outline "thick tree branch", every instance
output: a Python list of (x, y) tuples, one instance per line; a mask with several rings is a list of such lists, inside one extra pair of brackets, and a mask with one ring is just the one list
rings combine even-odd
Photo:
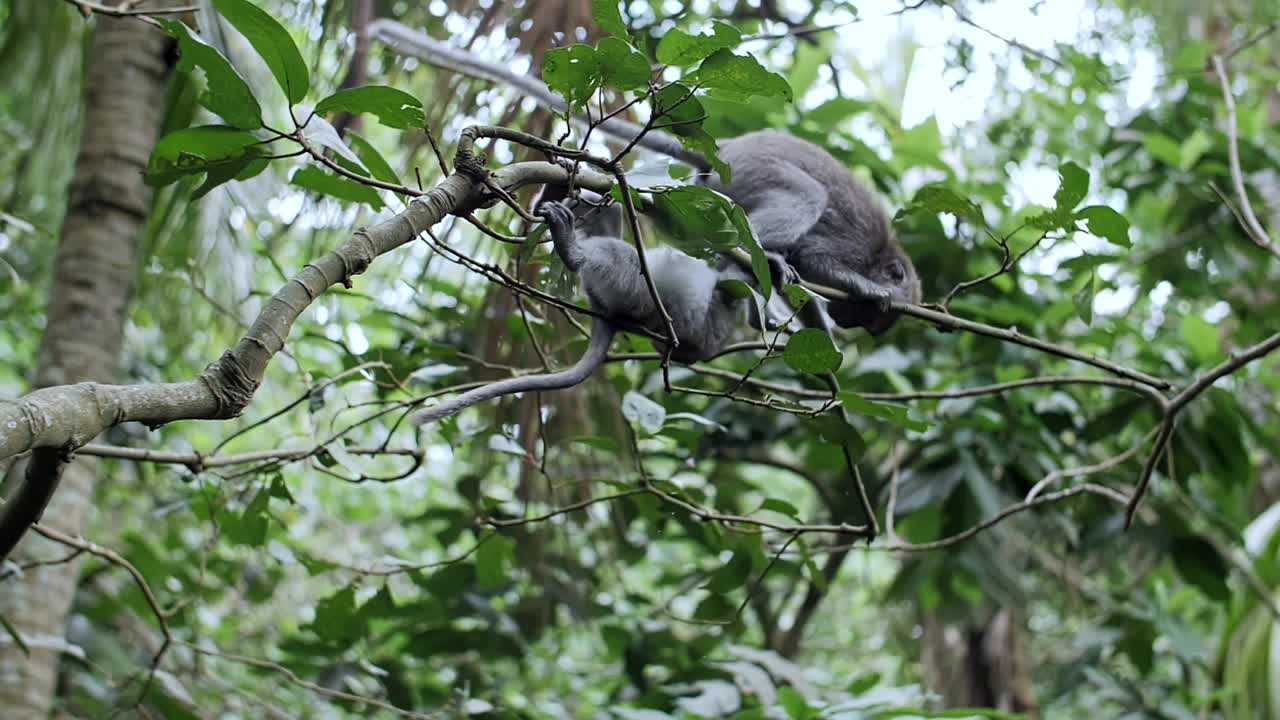
[[(273, 295), (240, 341), (196, 378), (182, 382), (138, 385), (83, 383), (39, 389), (15, 401), (0, 403), (0, 459), (39, 449), (58, 449), (67, 455), (110, 427), (131, 420), (155, 427), (181, 419), (227, 419), (237, 416), (248, 405), (275, 353), (281, 350), (294, 323), (309, 305), (333, 284), (350, 286), (352, 277), (363, 272), (375, 258), (407, 243), (457, 209), (475, 205), (483, 195), (482, 181), (473, 174), (452, 174), (429, 193), (409, 204), (404, 211), (371, 228), (358, 230), (344, 244), (307, 265)], [(13, 546), (38, 515), (32, 515), (33, 508), (42, 509), (56, 482), (56, 472), (46, 472), (37, 477), (29, 473), (0, 511), (0, 559), (7, 557)], [(491, 174), (494, 183), (510, 191), (534, 183), (567, 182), (567, 170), (551, 163), (513, 163)], [(607, 193), (609, 186), (607, 177), (579, 175), (577, 182)]]

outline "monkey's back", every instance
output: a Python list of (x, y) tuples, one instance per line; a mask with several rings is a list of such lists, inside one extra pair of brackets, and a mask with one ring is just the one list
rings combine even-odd
[(827, 204), (808, 235), (817, 236), (847, 249), (851, 246), (861, 255), (875, 255), (885, 246), (894, 243), (887, 214), (878, 197), (852, 175), (851, 170), (818, 145), (778, 130), (759, 130), (722, 142), (719, 156), (733, 169), (732, 181), (726, 189), (713, 180), (712, 185), (741, 204), (750, 212), (751, 190), (776, 182), (779, 167), (791, 165), (827, 188)]

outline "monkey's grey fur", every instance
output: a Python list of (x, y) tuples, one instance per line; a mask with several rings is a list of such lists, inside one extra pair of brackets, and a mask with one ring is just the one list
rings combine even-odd
[[(622, 240), (617, 232), (618, 216), (612, 207), (596, 212), (587, 228), (604, 234), (578, 238), (573, 210), (560, 201), (544, 202), (539, 211), (547, 221), (556, 251), (568, 269), (578, 274), (592, 309), (604, 316), (593, 321), (588, 349), (573, 366), (563, 371), (501, 380), (467, 392), (417, 413), (411, 420), (416, 424), (428, 423), (456, 413), (479, 402), (514, 393), (549, 391), (575, 386), (586, 380), (605, 360), (609, 346), (619, 325), (634, 324), (665, 335), (666, 326), (641, 273), (639, 258), (633, 245)], [(679, 342), (670, 355), (679, 362), (693, 362), (714, 357), (743, 320), (744, 303), (716, 286), (723, 279), (752, 280), (751, 276), (735, 265), (714, 270), (705, 263), (670, 247), (645, 250), (646, 262)], [(661, 351), (665, 344), (655, 341)]]
[[(920, 285), (913, 265), (894, 236), (886, 213), (873, 193), (853, 178), (848, 169), (819, 146), (775, 130), (763, 130), (720, 142), (719, 156), (732, 168), (732, 180), (726, 187), (714, 176), (706, 183), (743, 207), (763, 249), (782, 256), (804, 280), (846, 291), (850, 300), (830, 304), (829, 313), (840, 327), (863, 327), (873, 334), (881, 334), (897, 320), (891, 301), (920, 302)], [(411, 54), (461, 73), (507, 83), (560, 113), (566, 111), (566, 104), (537, 79), (513, 72), (390, 20), (379, 20), (369, 26), (372, 36)], [(643, 133), (638, 145), (691, 164), (705, 172), (711, 167), (704, 157), (683, 147), (674, 136), (659, 133)], [(597, 125), (602, 132), (626, 141), (641, 135), (643, 128), (615, 117)], [(806, 324), (828, 326), (819, 302), (811, 300), (805, 314)]]
[(811, 143), (778, 131), (762, 130), (721, 142), (719, 155), (732, 169), (731, 183), (726, 187), (713, 175), (706, 184), (731, 198), (744, 209), (757, 238), (765, 250), (777, 253), (805, 280), (846, 291), (850, 300), (829, 303), (830, 316), (843, 328), (862, 326), (876, 336), (889, 328), (897, 318), (890, 308), (893, 300), (918, 304), (921, 290), (914, 266), (893, 235), (888, 218), (877, 198), (828, 152)]

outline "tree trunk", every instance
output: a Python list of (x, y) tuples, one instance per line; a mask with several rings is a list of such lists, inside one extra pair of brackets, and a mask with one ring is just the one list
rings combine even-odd
[(1039, 714), (1032, 692), (1031, 669), (1026, 657), (1026, 641), (1022, 614), (1006, 607), (995, 613), (984, 627), (966, 627), (947, 623), (932, 612), (926, 613), (923, 622), (923, 663), (930, 687), (942, 695), (944, 708), (990, 708), (1003, 711), (1024, 713), (1030, 718), (1038, 718)]
[[(136, 267), (136, 243), (149, 211), (152, 191), (143, 184), (142, 173), (162, 120), (169, 66), (166, 57), (168, 36), (138, 19), (115, 19), (98, 16), (87, 64), (85, 107), (81, 145), (67, 199), (67, 212), (58, 244), (47, 315), (47, 327), (39, 350), (35, 388), (82, 381), (114, 382), (126, 311)], [(0, 584), (0, 613), (16, 627), (32, 650), (28, 658), (11, 643), (0, 645), (0, 706), (9, 720), (47, 719), (53, 700), (66, 618), (77, 585), (78, 562), (40, 566)], [(93, 499), (96, 465), (91, 458), (78, 458), (66, 468), (59, 490), (44, 514), (43, 522), (63, 532), (78, 535), (85, 525)], [(29, 533), (13, 558), (18, 562), (66, 557), (67, 549)]]

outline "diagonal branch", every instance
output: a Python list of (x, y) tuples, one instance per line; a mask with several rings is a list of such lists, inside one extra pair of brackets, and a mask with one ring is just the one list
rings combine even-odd
[[(225, 419), (237, 416), (249, 404), (273, 356), (282, 349), (294, 322), (315, 299), (336, 283), (347, 287), (375, 258), (414, 240), (422, 228), (430, 228), (452, 212), (475, 204), (483, 194), (483, 183), (473, 175), (456, 173), (393, 217), (371, 228), (358, 230), (338, 248), (309, 263), (270, 297), (244, 337), (196, 378), (180, 382), (134, 385), (83, 383), (39, 389), (14, 401), (0, 403), (0, 459), (37, 450), (32, 467), (0, 510), (0, 559), (6, 558), (28, 527), (36, 521), (56, 487), (61, 459), (108, 428), (127, 421), (141, 422), (154, 428), (173, 421), (191, 419)], [(527, 184), (567, 182), (567, 170), (550, 162), (514, 163), (488, 176), (499, 186), (511, 191)], [(585, 185), (600, 181), (599, 190), (608, 192), (608, 178), (580, 175), (576, 181)]]

